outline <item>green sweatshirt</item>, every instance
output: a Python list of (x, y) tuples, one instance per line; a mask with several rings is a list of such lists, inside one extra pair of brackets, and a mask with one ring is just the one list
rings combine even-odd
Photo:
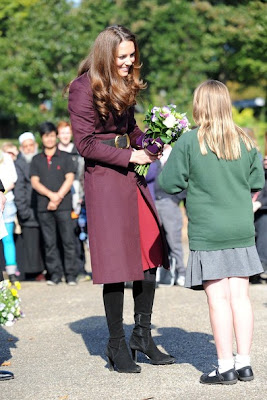
[(208, 155), (201, 155), (196, 129), (183, 134), (176, 143), (159, 177), (159, 183), (166, 192), (172, 194), (187, 189), (186, 208), (187, 206), (189, 246), (191, 250), (206, 250), (206, 251), (253, 246), (255, 242), (254, 218), (252, 206), (251, 191), (258, 191), (262, 189), (265, 183), (263, 169), (258, 152), (254, 147), (249, 153), (241, 140), (241, 158), (233, 161), (220, 160), (208, 147)]

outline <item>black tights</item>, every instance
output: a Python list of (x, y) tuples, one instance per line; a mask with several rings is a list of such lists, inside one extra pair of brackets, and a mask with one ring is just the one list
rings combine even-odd
[[(110, 293), (119, 292), (124, 293), (124, 282), (120, 282), (116, 283), (104, 284), (103, 289), (103, 295)], [(156, 274), (157, 268), (152, 268), (154, 269), (151, 269), (144, 271), (144, 281), (154, 283), (156, 282)], [(138, 282), (143, 282), (141, 281), (134, 281), (133, 283), (133, 287), (139, 284), (136, 283)]]

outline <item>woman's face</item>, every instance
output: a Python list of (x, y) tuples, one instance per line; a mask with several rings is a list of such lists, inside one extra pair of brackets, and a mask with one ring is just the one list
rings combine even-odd
[(135, 60), (135, 46), (133, 42), (131, 41), (122, 41), (119, 45), (117, 50), (116, 63), (118, 70), (119, 75), (123, 77), (125, 77), (128, 75), (130, 67), (132, 66)]

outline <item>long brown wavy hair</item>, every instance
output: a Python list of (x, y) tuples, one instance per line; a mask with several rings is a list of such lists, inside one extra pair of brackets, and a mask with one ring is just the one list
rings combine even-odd
[(194, 120), (199, 127), (198, 134), (198, 139), (202, 155), (207, 155), (207, 145), (212, 152), (216, 154), (219, 159), (234, 160), (241, 157), (240, 138), (243, 141), (248, 151), (257, 146), (253, 140), (238, 126), (234, 122), (232, 116), (232, 107), (230, 95), (228, 89), (222, 82), (214, 80), (208, 80), (199, 85), (194, 92), (193, 109), (193, 116)]
[[(94, 99), (95, 105), (102, 119), (107, 120), (109, 111), (114, 111), (119, 115), (123, 114), (128, 108), (136, 104), (136, 97), (139, 91), (147, 87), (140, 78), (140, 70), (139, 51), (135, 36), (125, 27), (118, 25), (107, 27), (107, 28), (98, 35), (89, 54), (81, 63), (78, 70), (78, 77), (86, 72), (90, 78)], [(135, 48), (135, 62), (130, 68), (129, 73), (127, 77), (121, 77), (118, 72), (116, 61), (117, 53), (119, 44), (124, 41), (133, 41)]]

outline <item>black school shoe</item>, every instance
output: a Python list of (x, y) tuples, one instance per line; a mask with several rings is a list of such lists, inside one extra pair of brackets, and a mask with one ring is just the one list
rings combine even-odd
[(235, 369), (231, 369), (225, 372), (221, 373), (220, 374), (217, 367), (216, 371), (216, 375), (214, 376), (210, 376), (207, 374), (203, 374), (200, 378), (200, 383), (205, 384), (213, 385), (216, 384), (220, 384), (231, 385), (237, 383), (238, 377), (237, 373)]
[(250, 381), (254, 379), (254, 375), (251, 367), (250, 366), (246, 366), (237, 370), (236, 369), (237, 376), (240, 381)]
[(0, 381), (8, 380), (13, 379), (14, 379), (14, 376), (12, 372), (6, 371), (2, 371), (1, 369), (0, 374)]

